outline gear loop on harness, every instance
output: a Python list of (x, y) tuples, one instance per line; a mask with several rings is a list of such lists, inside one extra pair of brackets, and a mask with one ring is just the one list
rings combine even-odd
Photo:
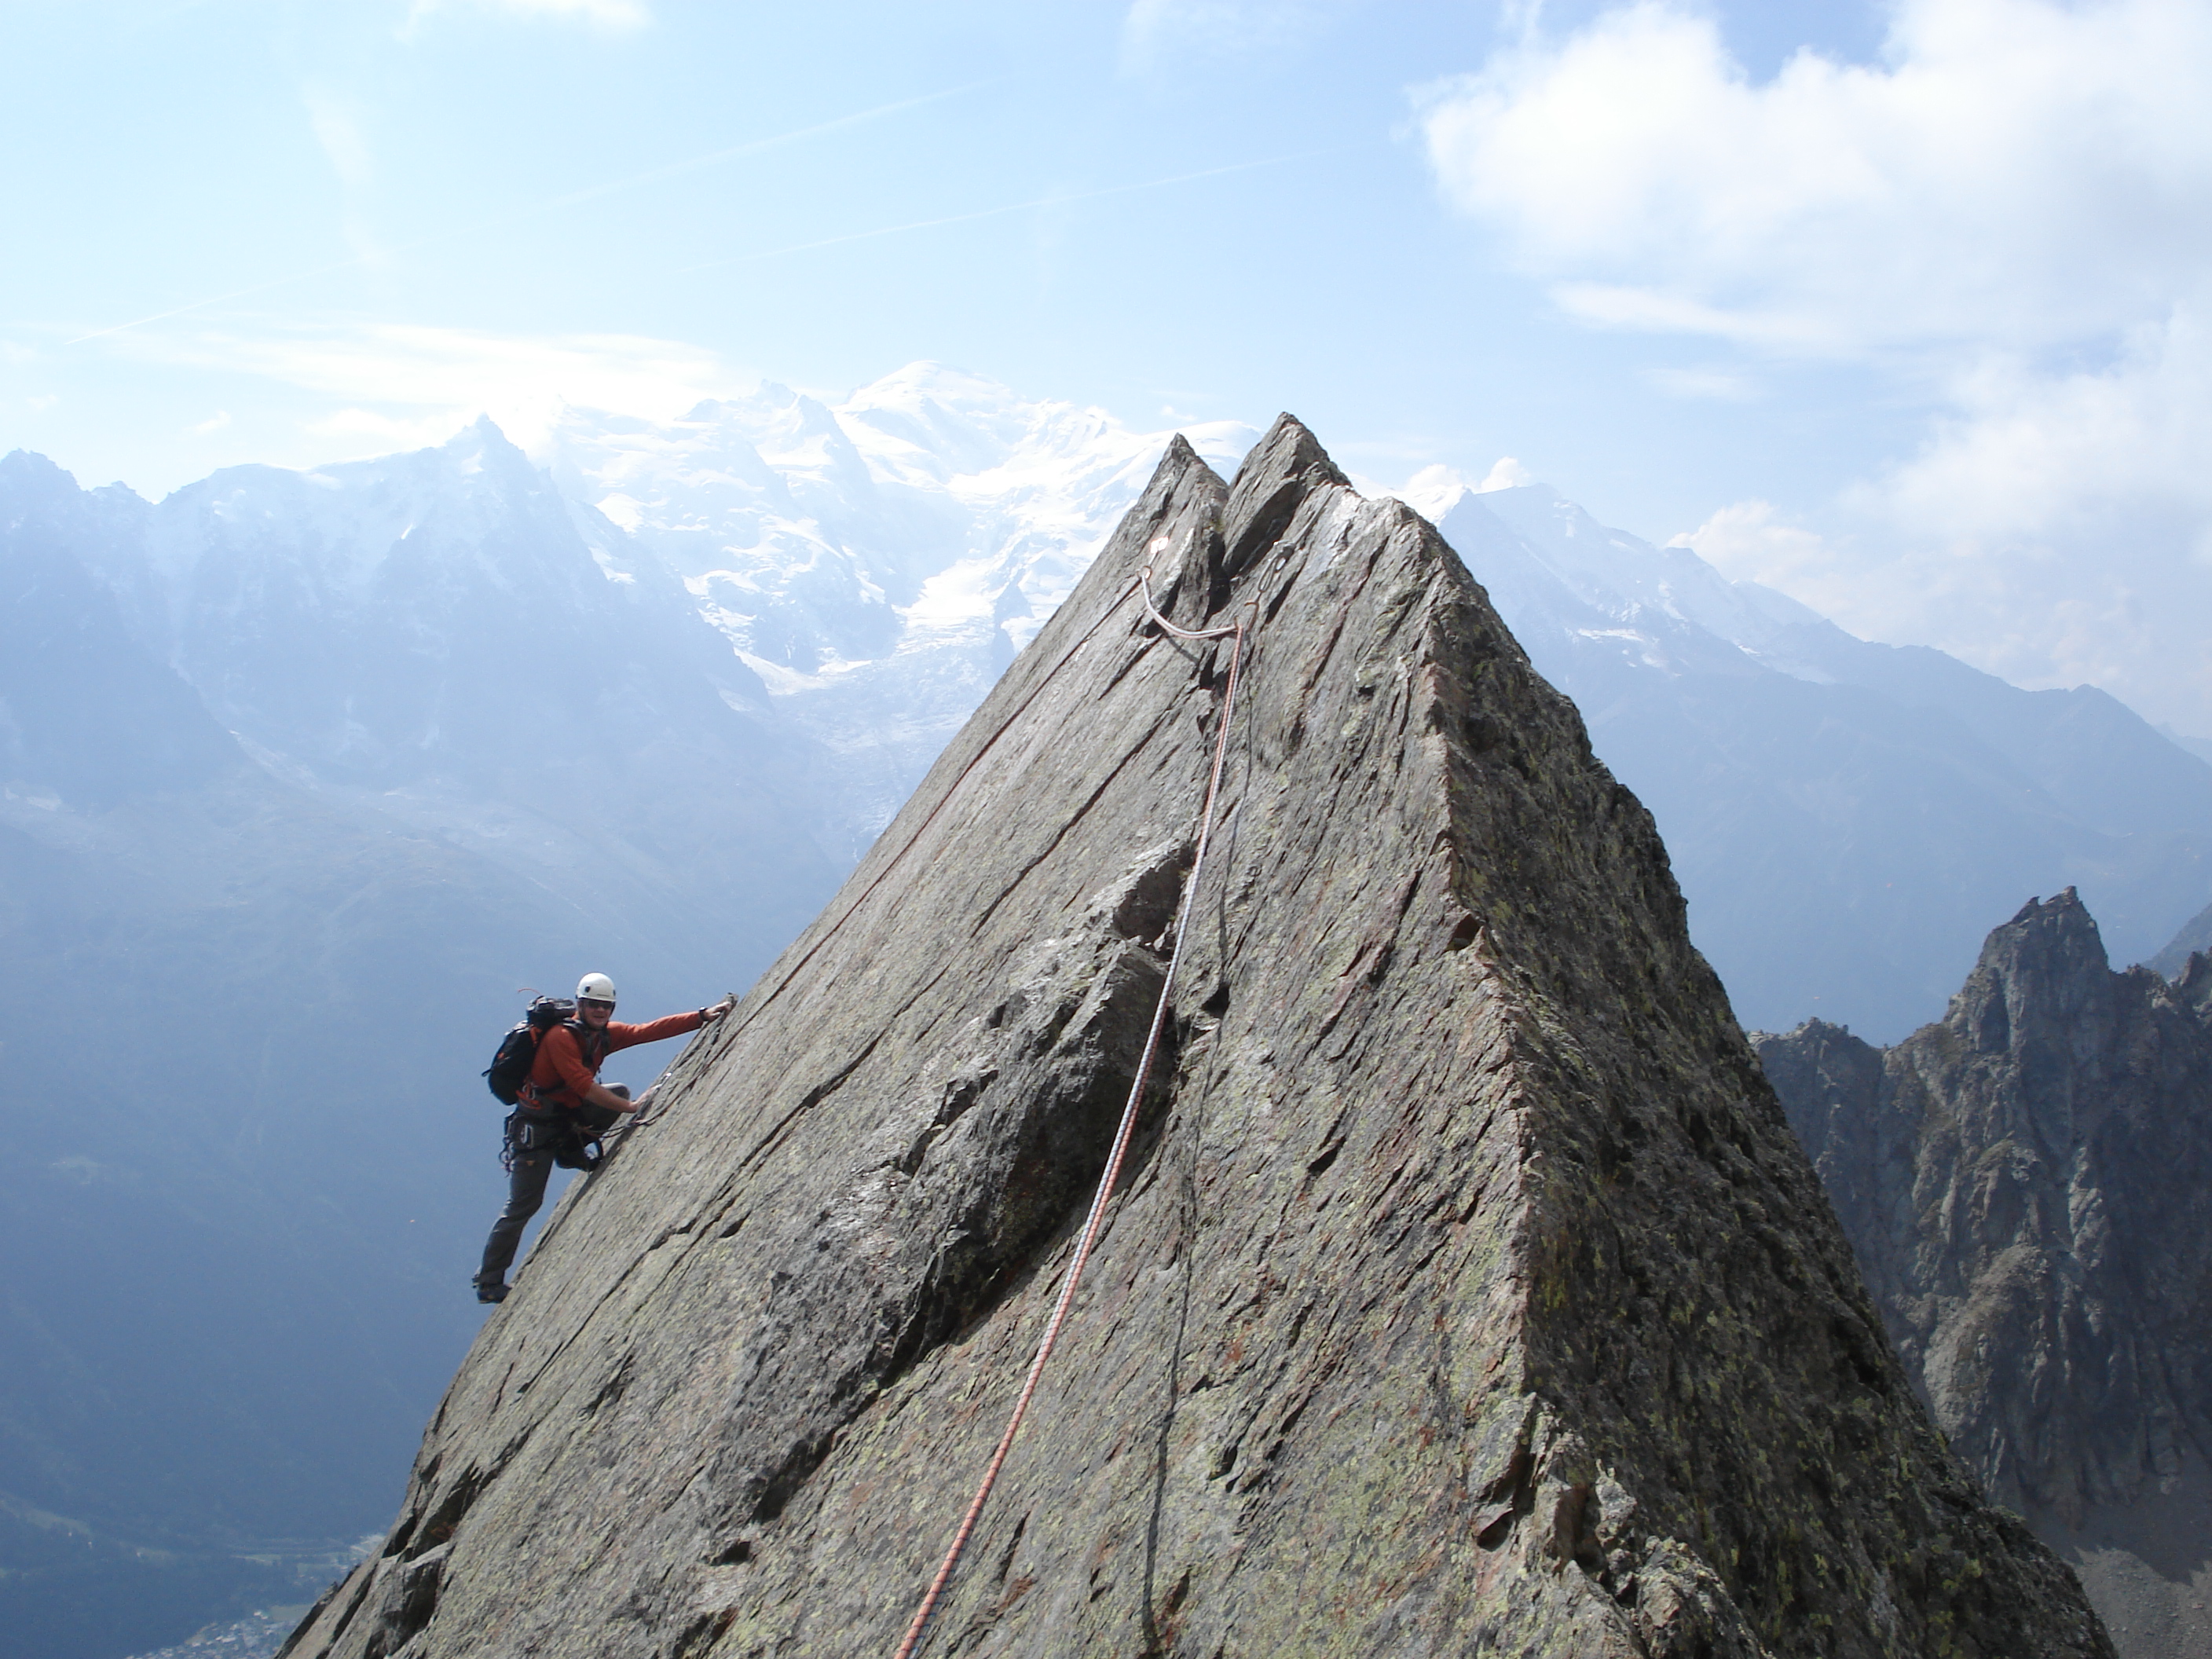
[[(1166, 633), (1188, 640), (1230, 638), (1232, 641), (1221, 718), (1200, 819), (1200, 829), (1191, 872), (1176, 918), (1174, 945), (1134, 1080), (1091, 1206), (1051, 1315), (1003, 1434), (945, 1557), (894, 1657), (912, 1659), (1002, 1469), (1069, 1312), (1079, 1282), (1097, 1240), (1120, 1175), (1159, 1044), (1210, 841), (1233, 717), (1248, 625), (1244, 619), (1212, 629), (1188, 630), (1167, 621), (1154, 604), (1148, 582), (1153, 568), (1148, 561), (1133, 584), (1152, 620)], [(1256, 618), (1257, 594), (1249, 604)]]

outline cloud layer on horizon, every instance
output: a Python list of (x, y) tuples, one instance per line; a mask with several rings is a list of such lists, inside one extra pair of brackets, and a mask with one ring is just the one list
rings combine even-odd
[(2144, 0), (1902, 0), (1879, 63), (1857, 65), (1800, 51), (1768, 82), (1754, 82), (1732, 57), (1711, 18), (1659, 0), (1607, 11), (1561, 40), (1533, 33), (1422, 95), (1421, 133), (1443, 200), (1494, 230), (1506, 258), (1545, 283), (1561, 309), (1592, 326), (1710, 337), (1766, 365), (1841, 362), (1875, 367), (1930, 410), (1923, 445), (1829, 505), (1819, 537), (1752, 502), (1723, 510), (1686, 539), (1732, 572), (1772, 582), (1874, 637), (1925, 640), (2027, 684), (2098, 683), (2184, 728), (2212, 732), (2212, 671), (2203, 664), (2212, 613), (2212, 471), (2202, 460), (2202, 434), (2212, 427), (2212, 9)]
[(325, 325), (241, 330), (217, 326), (118, 336), (114, 349), (146, 362), (219, 377), (241, 374), (313, 395), (323, 410), (301, 427), (318, 441), (316, 459), (284, 456), (292, 464), (328, 463), (437, 444), (480, 414), (489, 414), (509, 436), (526, 448), (571, 404), (607, 409), (657, 420), (671, 420), (703, 398), (727, 395), (751, 386), (757, 377), (728, 367), (711, 350), (678, 342), (617, 334), (543, 337), (413, 325), (334, 322)]
[(434, 12), (461, 6), (523, 18), (580, 21), (612, 30), (628, 30), (642, 27), (651, 20), (646, 0), (412, 0), (403, 32), (410, 31)]

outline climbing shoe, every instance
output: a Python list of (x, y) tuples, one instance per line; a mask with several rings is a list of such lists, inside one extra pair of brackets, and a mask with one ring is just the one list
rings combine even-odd
[(506, 1298), (509, 1288), (501, 1279), (487, 1279), (480, 1276), (472, 1280), (479, 1303), (499, 1304)]

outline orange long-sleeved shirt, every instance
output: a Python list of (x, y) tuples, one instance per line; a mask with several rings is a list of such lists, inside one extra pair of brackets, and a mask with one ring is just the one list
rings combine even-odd
[(582, 1104), (606, 1056), (617, 1050), (693, 1031), (703, 1024), (705, 1010), (697, 1010), (636, 1025), (611, 1020), (601, 1033), (586, 1030), (581, 1045), (576, 1032), (565, 1024), (554, 1027), (540, 1037), (525, 1101), (541, 1109), (574, 1109)]

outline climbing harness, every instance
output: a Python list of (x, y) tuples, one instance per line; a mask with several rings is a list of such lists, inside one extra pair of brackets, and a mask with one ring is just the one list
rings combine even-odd
[(1188, 630), (1171, 623), (1155, 606), (1150, 587), (1152, 566), (1148, 562), (1134, 584), (1152, 621), (1165, 633), (1185, 640), (1231, 640), (1222, 715), (1191, 872), (1176, 916), (1174, 945), (1139, 1066), (1103, 1172), (1057, 1301), (1003, 1434), (948, 1551), (896, 1655), (896, 1659), (911, 1659), (1001, 1471), (1058, 1338), (1099, 1233), (1125, 1158), (1161, 1036), (1210, 839), (1233, 715), (1248, 624), (1244, 620), (1214, 629)]

